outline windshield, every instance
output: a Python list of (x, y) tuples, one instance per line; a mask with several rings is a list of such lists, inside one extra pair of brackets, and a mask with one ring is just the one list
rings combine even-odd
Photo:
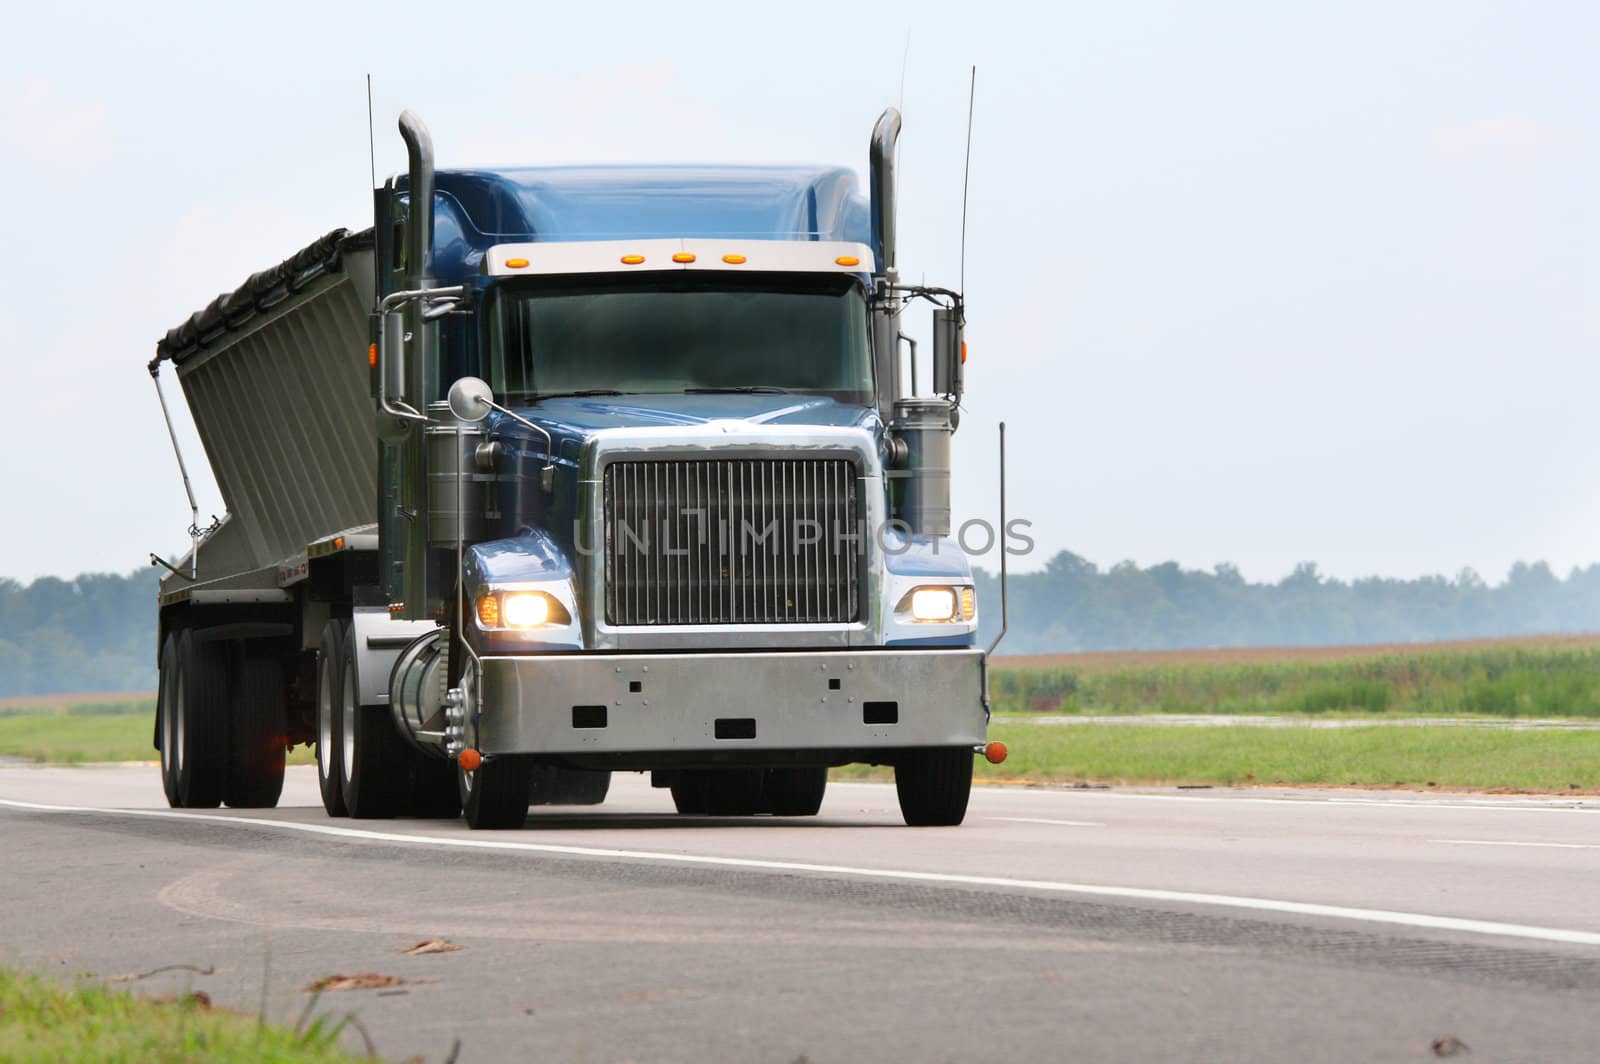
[(495, 391), (523, 401), (572, 393), (600, 394), (777, 391), (825, 395), (844, 402), (870, 404), (873, 393), (865, 298), (860, 286), (848, 276), (703, 273), (686, 271), (616, 278), (557, 278), (534, 287), (503, 288), (488, 313), (490, 377)]

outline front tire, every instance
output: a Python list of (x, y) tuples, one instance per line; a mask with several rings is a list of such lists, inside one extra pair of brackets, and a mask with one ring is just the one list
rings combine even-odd
[(768, 808), (771, 813), (778, 816), (814, 816), (818, 813), (826, 791), (828, 771), (827, 767), (787, 767), (766, 770), (765, 787)]
[(524, 759), (504, 755), (497, 757), (485, 758), (473, 773), (457, 767), (457, 775), (462, 811), (469, 827), (476, 830), (499, 830), (520, 828), (526, 820), (530, 802), (531, 764)]
[(970, 747), (942, 747), (909, 751), (895, 764), (895, 782), (903, 818), (908, 826), (956, 826), (963, 821), (970, 796), (974, 756)]

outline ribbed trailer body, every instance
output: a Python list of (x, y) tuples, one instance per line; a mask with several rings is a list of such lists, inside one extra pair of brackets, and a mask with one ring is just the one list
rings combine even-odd
[[(159, 346), (158, 357), (172, 361), (229, 515), (223, 527), (200, 547), (199, 582), (203, 584), (269, 570), (323, 536), (376, 522), (378, 462), (368, 360), (369, 319), (374, 283), (370, 232), (352, 236), (341, 230), (328, 235), (279, 266), (251, 277), (239, 290), (222, 297), (169, 333)], [(169, 576), (169, 589), (181, 582)]]

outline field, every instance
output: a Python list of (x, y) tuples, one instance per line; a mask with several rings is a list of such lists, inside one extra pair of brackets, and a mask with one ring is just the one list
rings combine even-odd
[(991, 692), (996, 712), (1030, 714), (1355, 714), (1401, 716), (1600, 717), (1600, 635), (1402, 645), (1360, 647), (1268, 648), (1035, 656), (996, 659)]
[[(1502, 728), (1449, 726), (1389, 727), (1382, 722), (1402, 718), (1481, 719), (1487, 724), (1519, 719), (1600, 719), (1600, 635), (1439, 644), (1083, 654), (998, 659), (990, 683), (997, 717), (991, 733), (1009, 744), (1013, 756), (1002, 766), (979, 765), (979, 779), (1010, 781), (1406, 786), (1592, 793), (1600, 789), (1600, 730), (1508, 731)], [(69, 763), (115, 760), (151, 760), (152, 695), (72, 695), (0, 700), (0, 756)], [(1341, 718), (1352, 726), (1338, 728), (1122, 725), (1073, 718), (1164, 714), (1285, 717), (1291, 723)], [(309, 747), (293, 749), (290, 763), (312, 763)], [(850, 769), (840, 776), (874, 776), (875, 770)]]

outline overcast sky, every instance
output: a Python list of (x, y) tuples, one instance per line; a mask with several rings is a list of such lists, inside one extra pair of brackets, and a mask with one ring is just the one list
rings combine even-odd
[[(1036, 565), (1061, 548), (1100, 562), (1237, 563), (1251, 579), (1276, 579), (1307, 558), (1333, 575), (1452, 573), (1469, 564), (1494, 581), (1518, 558), (1569, 566), (1600, 561), (1600, 152), (1600, 6), (1582, 3), (911, 5), (519, 4), (417, 5), (27, 5), (8, 13), (8, 58), (0, 77), (0, 173), (12, 247), (0, 266), (8, 402), (0, 434), (8, 503), (0, 530), (0, 576), (133, 568), (149, 550), (178, 550), (189, 515), (144, 364), (161, 334), (218, 294), (332, 228), (370, 225), (365, 73), (374, 75), (379, 179), (405, 165), (393, 118), (405, 106), (426, 118), (442, 165), (591, 161), (803, 161), (865, 166), (870, 127), (883, 105), (902, 103), (900, 261), (908, 277), (956, 283), (968, 66), (979, 67), (968, 245), (969, 408), (956, 442), (956, 508), (974, 516), (994, 509), (994, 422), (1010, 423), (1012, 512), (1035, 522)], [(223, 509), (191, 435), (205, 513)]]

